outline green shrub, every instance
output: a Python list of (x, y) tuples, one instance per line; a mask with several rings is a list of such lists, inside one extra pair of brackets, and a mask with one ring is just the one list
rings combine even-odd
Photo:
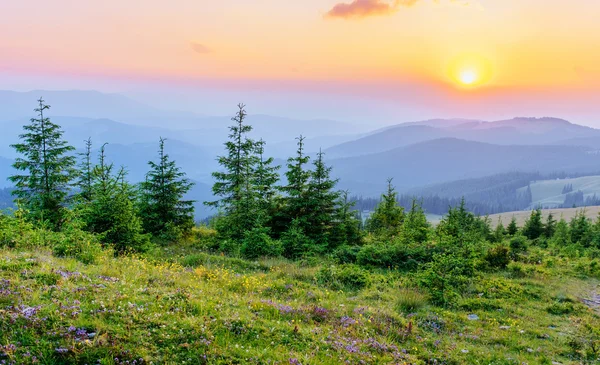
[(250, 231), (246, 232), (242, 245), (241, 252), (243, 256), (249, 259), (255, 259), (261, 257), (279, 257), (283, 252), (283, 248), (280, 242), (272, 239), (268, 234), (269, 230), (268, 228), (258, 227), (260, 228), (255, 228)]
[(356, 263), (358, 254), (362, 248), (359, 246), (351, 246), (345, 245), (338, 248), (333, 254), (336, 261), (341, 264)]
[(329, 287), (336, 290), (359, 290), (367, 287), (370, 283), (370, 277), (367, 271), (355, 265), (344, 265), (338, 266), (332, 265), (330, 266), (326, 266), (320, 269), (316, 276), (317, 282), (322, 285)]
[(431, 260), (432, 250), (428, 250), (427, 246), (421, 245), (409, 245), (395, 244), (391, 245), (377, 244), (370, 244), (362, 247), (357, 256), (357, 261), (358, 265), (385, 268), (395, 268), (407, 270), (415, 270), (419, 263), (427, 262)]
[(504, 269), (509, 264), (510, 260), (509, 254), (509, 250), (506, 246), (502, 245), (498, 245), (488, 250), (484, 258), (487, 263), (491, 268), (495, 268)]
[(575, 308), (572, 302), (561, 302), (557, 301), (546, 308), (547, 312), (554, 315), (560, 315), (569, 314), (573, 312), (574, 312)]
[(429, 293), (432, 303), (443, 306), (453, 304), (461, 295), (471, 281), (475, 273), (474, 266), (474, 261), (470, 258), (459, 255), (441, 254), (437, 254), (432, 262), (428, 263), (423, 271), (419, 273), (419, 285)]
[(516, 259), (521, 255), (527, 251), (528, 245), (527, 240), (525, 237), (521, 236), (516, 236), (511, 239), (509, 244), (510, 248), (510, 254), (511, 258)]

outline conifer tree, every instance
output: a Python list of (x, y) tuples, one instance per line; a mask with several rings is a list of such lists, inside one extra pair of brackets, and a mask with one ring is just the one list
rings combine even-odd
[(542, 214), (541, 209), (535, 209), (531, 214), (529, 219), (525, 223), (523, 230), (523, 235), (529, 239), (533, 240), (541, 236), (544, 232), (544, 225), (542, 221)]
[(19, 136), (22, 142), (11, 146), (24, 157), (18, 157), (12, 167), (23, 173), (12, 176), (8, 179), (16, 185), (13, 193), (22, 207), (29, 211), (30, 220), (48, 222), (52, 229), (59, 230), (64, 220), (66, 199), (72, 186), (72, 182), (75, 176), (75, 159), (70, 153), (75, 150), (62, 138), (63, 132), (59, 125), (53, 123), (43, 113), (50, 108), (41, 97), (38, 101), (39, 105), (34, 111), (39, 114), (37, 118), (32, 118), (29, 124), (23, 127), (25, 132)]
[(506, 230), (500, 218), (499, 217), (497, 225), (494, 231), (493, 238), (494, 242), (500, 243), (503, 241), (506, 234)]
[(557, 221), (554, 218), (553, 214), (550, 212), (547, 217), (546, 222), (544, 225), (544, 235), (546, 238), (550, 238), (554, 235), (556, 228)]
[(338, 181), (330, 176), (332, 168), (326, 165), (323, 158), (324, 154), (321, 149), (313, 163), (314, 167), (310, 174), (310, 179), (307, 185), (307, 193), (306, 204), (308, 208), (306, 217), (302, 217), (307, 223), (306, 228), (306, 232), (310, 238), (314, 240), (321, 248), (325, 248), (328, 244), (329, 234), (333, 223), (337, 200), (339, 199), (340, 193), (334, 189)]
[(113, 246), (117, 252), (140, 251), (147, 249), (149, 242), (149, 236), (143, 234), (142, 224), (134, 204), (135, 198), (135, 190), (126, 180), (126, 171), (122, 168), (114, 174), (114, 164), (106, 162), (105, 145), (100, 148), (99, 162), (93, 169), (92, 201), (86, 211), (85, 218), (86, 228), (90, 231), (99, 235), (102, 242)]
[(404, 209), (398, 205), (397, 198), (397, 193), (392, 183), (392, 179), (388, 179), (388, 183), (387, 192), (382, 195), (380, 202), (369, 218), (366, 225), (367, 230), (373, 234), (391, 236), (397, 235), (400, 231), (405, 218)]
[(413, 198), (411, 208), (406, 217), (403, 227), (403, 235), (406, 243), (423, 243), (427, 241), (430, 225), (424, 212), (421, 205), (417, 202), (416, 198)]
[(333, 226), (329, 241), (330, 248), (334, 248), (345, 245), (355, 245), (360, 244), (362, 239), (360, 230), (361, 222), (357, 211), (353, 209), (355, 202), (349, 200), (349, 192), (346, 190), (339, 193), (334, 219)]
[(251, 189), (252, 174), (255, 168), (256, 156), (256, 142), (249, 138), (248, 134), (252, 131), (252, 127), (246, 123), (247, 115), (244, 104), (239, 104), (237, 114), (231, 119), (235, 123), (229, 127), (230, 131), (229, 140), (225, 144), (227, 155), (218, 157), (218, 161), (224, 171), (219, 171), (212, 174), (215, 180), (213, 187), (213, 194), (221, 199), (210, 202), (205, 202), (206, 205), (218, 208), (221, 216), (220, 223), (218, 222), (217, 229), (222, 236), (238, 241), (243, 239), (246, 231), (250, 230), (256, 221), (255, 211), (251, 209), (254, 205), (254, 196)]
[(519, 228), (517, 224), (517, 221), (515, 216), (513, 216), (508, 226), (507, 227), (507, 233), (509, 236), (513, 236), (517, 234), (519, 230)]
[(140, 204), (140, 216), (143, 222), (144, 230), (152, 235), (175, 241), (183, 234), (189, 232), (194, 225), (194, 220), (193, 216), (194, 208), (192, 200), (186, 200), (185, 196), (194, 185), (181, 170), (165, 151), (165, 139), (161, 137), (159, 141), (159, 162), (149, 161), (150, 170), (147, 175), (145, 181), (140, 184), (141, 195)]
[(275, 185), (279, 180), (279, 176), (278, 171), (281, 167), (273, 164), (274, 159), (272, 157), (266, 158), (264, 155), (264, 150), (266, 143), (261, 139), (256, 145), (257, 164), (253, 176), (253, 185), (257, 195), (259, 212), (258, 213), (262, 224), (268, 221), (273, 212), (276, 193), (277, 193)]
[(304, 142), (305, 138), (301, 134), (297, 139), (297, 149), (296, 156), (288, 159), (287, 164), (288, 169), (285, 174), (287, 178), (287, 185), (278, 188), (286, 195), (284, 199), (285, 203), (283, 212), (287, 224), (291, 223), (291, 221), (296, 220), (297, 224), (300, 229), (306, 229), (306, 220), (307, 215), (313, 213), (308, 210), (307, 200), (308, 192), (308, 183), (311, 177), (311, 172), (304, 167), (310, 162), (310, 157), (304, 154)]
[(76, 185), (79, 189), (79, 197), (82, 201), (87, 203), (92, 200), (93, 171), (91, 155), (92, 151), (92, 141), (90, 136), (85, 142), (85, 148), (84, 152), (78, 154), (81, 158), (79, 166), (79, 174)]

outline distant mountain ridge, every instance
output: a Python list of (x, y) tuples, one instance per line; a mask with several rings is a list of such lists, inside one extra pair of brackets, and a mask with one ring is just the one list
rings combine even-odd
[(454, 138), (472, 141), (505, 145), (534, 145), (555, 144), (566, 139), (596, 137), (600, 137), (600, 130), (574, 124), (562, 119), (546, 117), (542, 118), (529, 118), (520, 117), (512, 119), (490, 122), (473, 120), (455, 119), (446, 120), (438, 119), (427, 121), (398, 124), (368, 135), (359, 139), (328, 148), (326, 152), (330, 157), (335, 158), (357, 156), (381, 152), (413, 144), (441, 138)]

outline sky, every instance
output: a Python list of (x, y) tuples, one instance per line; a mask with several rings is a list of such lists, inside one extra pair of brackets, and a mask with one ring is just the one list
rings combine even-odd
[(437, 117), (506, 118), (518, 115), (563, 117), (578, 123), (600, 127), (600, 44), (600, 2), (592, 0), (258, 0), (95, 0), (83, 1), (61, 0), (0, 1), (0, 89), (92, 89), (110, 92), (119, 92), (165, 108), (192, 110), (202, 114), (228, 114), (240, 100), (245, 102), (253, 112), (308, 118), (327, 117), (364, 123), (383, 124)]

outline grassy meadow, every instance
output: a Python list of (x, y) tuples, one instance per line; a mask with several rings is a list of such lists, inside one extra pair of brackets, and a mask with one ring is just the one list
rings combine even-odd
[(290, 262), (283, 259), (244, 260), (206, 252), (198, 241), (175, 247), (155, 249), (144, 255), (114, 257), (109, 250), (99, 253), (93, 262), (86, 264), (73, 258), (59, 258), (46, 248), (0, 249), (0, 364), (373, 364), (591, 364), (598, 360), (600, 325), (598, 309), (584, 304), (599, 291), (600, 268), (588, 258), (552, 257), (541, 249), (530, 253), (528, 262), (510, 263), (506, 270), (478, 274), (453, 307), (437, 307), (429, 303), (428, 296), (416, 288), (414, 274), (397, 270), (365, 269), (323, 261)]

